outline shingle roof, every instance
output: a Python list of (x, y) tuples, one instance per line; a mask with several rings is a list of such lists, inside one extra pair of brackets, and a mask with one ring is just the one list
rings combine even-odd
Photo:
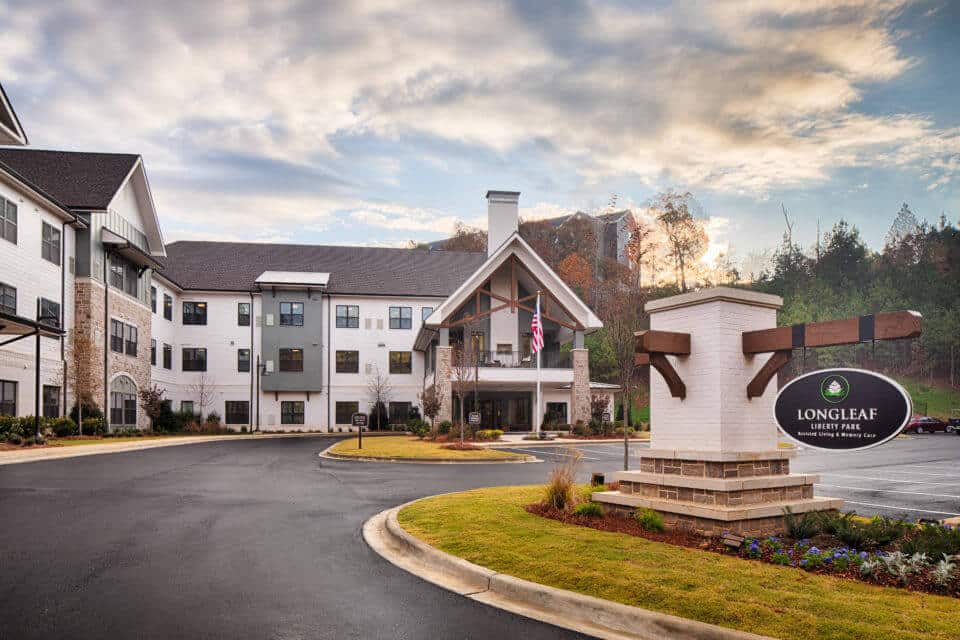
[(0, 122), (17, 136), (22, 136), (22, 143), (27, 144), (27, 138), (25, 132), (22, 127), (9, 99), (1, 83), (0, 85)]
[(14, 170), (26, 180), (70, 208), (78, 210), (101, 210), (106, 208), (137, 161), (139, 156), (131, 154), (94, 153), (40, 150), (17, 148), (0, 148), (0, 161)]
[(197, 241), (180, 241), (166, 245), (167, 256), (160, 274), (185, 289), (243, 291), (254, 289), (256, 277), (265, 271), (299, 271), (330, 272), (330, 278), (327, 290), (332, 293), (349, 294), (424, 296), (448, 296), (486, 260), (486, 253), (384, 248)]

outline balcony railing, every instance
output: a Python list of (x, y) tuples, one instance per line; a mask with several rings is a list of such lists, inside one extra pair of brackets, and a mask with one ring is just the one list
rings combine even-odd
[[(537, 356), (533, 354), (523, 352), (483, 351), (478, 354), (479, 366), (487, 368), (536, 368)], [(572, 367), (571, 352), (551, 351), (542, 351), (541, 356), (541, 368), (553, 368), (568, 369)]]

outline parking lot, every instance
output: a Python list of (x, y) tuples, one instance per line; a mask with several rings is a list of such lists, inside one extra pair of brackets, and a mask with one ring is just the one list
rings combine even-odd
[[(792, 472), (818, 473), (821, 481), (814, 486), (817, 495), (844, 498), (847, 508), (863, 515), (883, 514), (911, 520), (924, 519), (941, 519), (960, 515), (960, 435), (941, 434), (905, 435), (873, 449), (847, 453), (830, 453), (801, 448), (792, 462)], [(585, 443), (576, 446), (583, 456), (583, 469), (588, 472), (610, 472), (622, 469), (624, 444), (619, 443)], [(531, 445), (514, 450), (534, 455), (549, 462), (561, 460), (570, 455), (563, 447)], [(639, 451), (649, 446), (645, 443), (631, 442), (631, 468), (637, 469)]]

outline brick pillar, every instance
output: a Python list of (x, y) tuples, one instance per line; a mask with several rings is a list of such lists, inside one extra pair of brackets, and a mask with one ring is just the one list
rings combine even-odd
[(452, 347), (446, 346), (436, 346), (435, 389), (440, 399), (440, 409), (437, 419), (439, 421), (452, 420), (452, 392), (451, 377)]
[(571, 414), (570, 418), (571, 424), (581, 421), (589, 423), (591, 416), (591, 398), (589, 382), (588, 350), (583, 348), (571, 350), (572, 357), (573, 379), (571, 394)]

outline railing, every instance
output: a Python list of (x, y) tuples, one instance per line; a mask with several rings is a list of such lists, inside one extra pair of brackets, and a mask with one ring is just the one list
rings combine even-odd
[[(487, 368), (536, 368), (537, 359), (536, 354), (521, 352), (484, 351), (478, 353), (479, 366)], [(552, 351), (542, 351), (541, 356), (541, 368), (560, 368), (564, 369), (572, 367), (572, 358), (570, 352)]]

